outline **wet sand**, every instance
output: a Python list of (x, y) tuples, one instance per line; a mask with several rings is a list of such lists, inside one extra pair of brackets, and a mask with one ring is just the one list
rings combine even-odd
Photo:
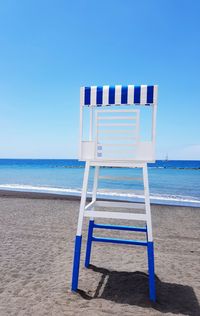
[[(1, 240), (0, 255), (0, 315), (29, 315), (33, 316), (56, 315), (80, 315), (84, 316), (117, 315), (200, 315), (200, 214), (200, 208), (179, 207), (152, 205), (153, 228), (155, 245), (155, 255), (157, 294), (157, 301), (154, 305), (149, 302), (146, 254), (146, 248), (140, 247), (94, 243), (92, 254), (91, 266), (88, 270), (84, 268), (84, 261), (85, 245), (87, 234), (87, 219), (84, 223), (83, 240), (79, 286), (79, 292), (75, 294), (70, 291), (74, 240), (76, 228), (79, 204), (79, 200), (74, 198), (59, 197), (54, 195), (27, 193), (20, 193), (0, 191), (0, 236)], [(134, 233), (112, 232), (113, 236), (130, 237)], [(105, 235), (111, 235), (107, 231)], [(107, 222), (112, 223), (111, 219)]]

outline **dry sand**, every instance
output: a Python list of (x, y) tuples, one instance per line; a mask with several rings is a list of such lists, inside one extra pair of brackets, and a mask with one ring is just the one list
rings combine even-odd
[[(31, 194), (9, 194), (1, 193), (0, 202), (0, 232), (1, 236), (0, 259), (0, 316), (13, 315), (39, 316), (49, 315), (80, 315), (84, 316), (117, 315), (123, 316), (130, 315), (200, 315), (200, 250), (199, 245), (200, 209), (195, 208), (160, 206), (152, 206), (152, 211), (155, 245), (155, 258), (157, 281), (157, 303), (151, 304), (148, 298), (148, 285), (146, 259), (146, 249), (142, 247), (102, 244), (94, 244), (90, 269), (85, 269), (83, 265), (86, 236), (86, 221), (84, 225), (82, 256), (79, 284), (79, 293), (75, 294), (70, 292), (74, 238), (76, 230), (79, 202), (78, 200), (51, 197)], [(117, 232), (118, 235), (130, 237), (131, 233)]]

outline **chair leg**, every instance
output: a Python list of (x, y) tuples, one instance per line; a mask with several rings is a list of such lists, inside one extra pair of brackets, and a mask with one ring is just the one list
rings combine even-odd
[(74, 257), (73, 267), (72, 278), (72, 288), (71, 286), (72, 291), (77, 291), (78, 287), (79, 270), (80, 262), (81, 250), (82, 232), (82, 228), (84, 213), (86, 200), (87, 192), (88, 181), (90, 165), (87, 161), (84, 174), (83, 185), (79, 214), (78, 222), (77, 231), (75, 242)]
[(147, 217), (147, 245), (148, 261), (149, 281), (149, 292), (150, 300), (154, 302), (155, 302), (156, 298), (155, 284), (155, 280), (154, 261), (154, 250), (153, 239), (152, 230), (151, 211), (149, 193), (148, 173), (147, 165), (145, 164), (143, 168), (143, 174), (144, 188), (145, 202), (145, 206)]
[(73, 264), (72, 284), (72, 286), (71, 290), (73, 291), (77, 291), (78, 287), (79, 268), (80, 264), (81, 246), (82, 240), (82, 236), (76, 236), (75, 241), (74, 259)]
[(148, 263), (149, 281), (149, 292), (150, 300), (153, 302), (157, 301), (156, 300), (155, 280), (154, 262), (154, 246), (153, 242), (148, 242), (147, 248), (148, 256)]
[[(94, 219), (92, 218), (90, 218), (88, 232), (87, 245), (86, 249), (85, 266), (87, 268), (89, 267), (91, 254), (92, 240), (93, 233)], [(100, 167), (99, 166), (95, 166), (94, 177), (93, 187), (92, 200), (93, 202), (96, 201), (97, 190), (98, 184), (99, 171)]]
[(94, 220), (90, 220), (89, 223), (88, 234), (87, 243), (86, 252), (85, 263), (85, 267), (88, 268), (90, 263), (91, 252), (92, 244), (93, 228), (94, 224)]

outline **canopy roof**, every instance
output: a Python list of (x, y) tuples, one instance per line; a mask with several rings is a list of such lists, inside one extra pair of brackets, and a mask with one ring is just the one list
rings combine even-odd
[(138, 86), (130, 85), (125, 86), (117, 85), (115, 86), (99, 86), (81, 87), (80, 100), (80, 104), (83, 106), (101, 106), (124, 105), (131, 105), (135, 104), (140, 105), (152, 105), (157, 103), (157, 91), (158, 85), (142, 85)]

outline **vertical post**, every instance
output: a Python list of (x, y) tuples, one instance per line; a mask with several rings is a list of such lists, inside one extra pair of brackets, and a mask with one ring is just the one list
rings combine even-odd
[(152, 141), (154, 150), (155, 150), (156, 136), (156, 124), (157, 108), (157, 103), (156, 103), (152, 105)]
[(144, 189), (145, 206), (147, 218), (147, 227), (148, 237), (148, 241), (153, 241), (152, 228), (151, 212), (150, 205), (149, 188), (148, 177), (147, 164), (145, 163), (142, 168), (143, 169), (143, 173)]
[(80, 90), (80, 125), (79, 138), (80, 136), (79, 143), (79, 156), (81, 160), (82, 156), (81, 158), (82, 155), (82, 149), (83, 133), (83, 111), (85, 95), (85, 91), (84, 87), (81, 87)]
[(146, 239), (148, 243), (148, 236), (147, 227), (147, 223), (146, 226)]
[(92, 141), (93, 139), (93, 108), (91, 105), (89, 111), (90, 109), (90, 122), (89, 137), (89, 141)]
[(79, 159), (82, 159), (82, 149), (83, 133), (83, 107), (84, 106), (80, 105), (80, 124), (79, 139)]
[(79, 214), (77, 232), (75, 242), (74, 259), (73, 264), (72, 283), (72, 291), (77, 291), (78, 285), (79, 270), (80, 262), (81, 249), (82, 233), (82, 229), (83, 219), (85, 207), (86, 200), (87, 194), (87, 190), (89, 173), (90, 163), (87, 161), (86, 163), (84, 175), (82, 192), (81, 199)]
[(152, 242), (148, 242), (147, 244), (148, 262), (149, 281), (149, 296), (151, 301), (155, 302), (156, 301), (156, 297), (155, 280), (155, 276), (154, 259), (154, 243)]
[[(91, 252), (92, 244), (93, 229), (94, 223), (94, 219), (92, 218), (90, 218), (88, 232), (87, 245), (86, 250), (85, 267), (88, 268), (90, 263)], [(94, 179), (93, 187), (92, 200), (93, 202), (96, 201), (97, 188), (98, 184), (99, 170), (99, 166), (95, 166)]]
[(72, 283), (71, 290), (73, 291), (77, 291), (78, 287), (79, 270), (80, 264), (81, 246), (82, 240), (82, 236), (80, 236), (76, 235), (75, 241), (74, 254), (73, 266), (72, 279)]
[(82, 229), (83, 218), (85, 206), (87, 194), (88, 180), (89, 175), (90, 163), (91, 162), (87, 161), (85, 167), (84, 177), (83, 181), (83, 185), (81, 197), (81, 200), (79, 213), (78, 224), (77, 231), (77, 235), (81, 235)]
[(98, 185), (99, 169), (100, 167), (99, 166), (95, 166), (94, 178), (93, 189), (92, 197), (92, 201), (96, 201), (97, 189)]
[(155, 302), (156, 298), (155, 286), (155, 282), (154, 253), (153, 237), (152, 232), (152, 225), (151, 214), (150, 203), (149, 190), (148, 175), (147, 164), (144, 164), (143, 169), (144, 190), (145, 200), (145, 206), (147, 218), (147, 247), (148, 261), (149, 281), (149, 292), (150, 300), (154, 302)]
[(96, 109), (95, 114), (95, 151), (94, 156), (95, 154), (95, 159), (99, 158), (98, 157), (98, 152), (97, 148), (98, 144), (98, 136), (99, 138), (98, 133), (98, 128), (99, 130), (98, 125), (98, 112)]

